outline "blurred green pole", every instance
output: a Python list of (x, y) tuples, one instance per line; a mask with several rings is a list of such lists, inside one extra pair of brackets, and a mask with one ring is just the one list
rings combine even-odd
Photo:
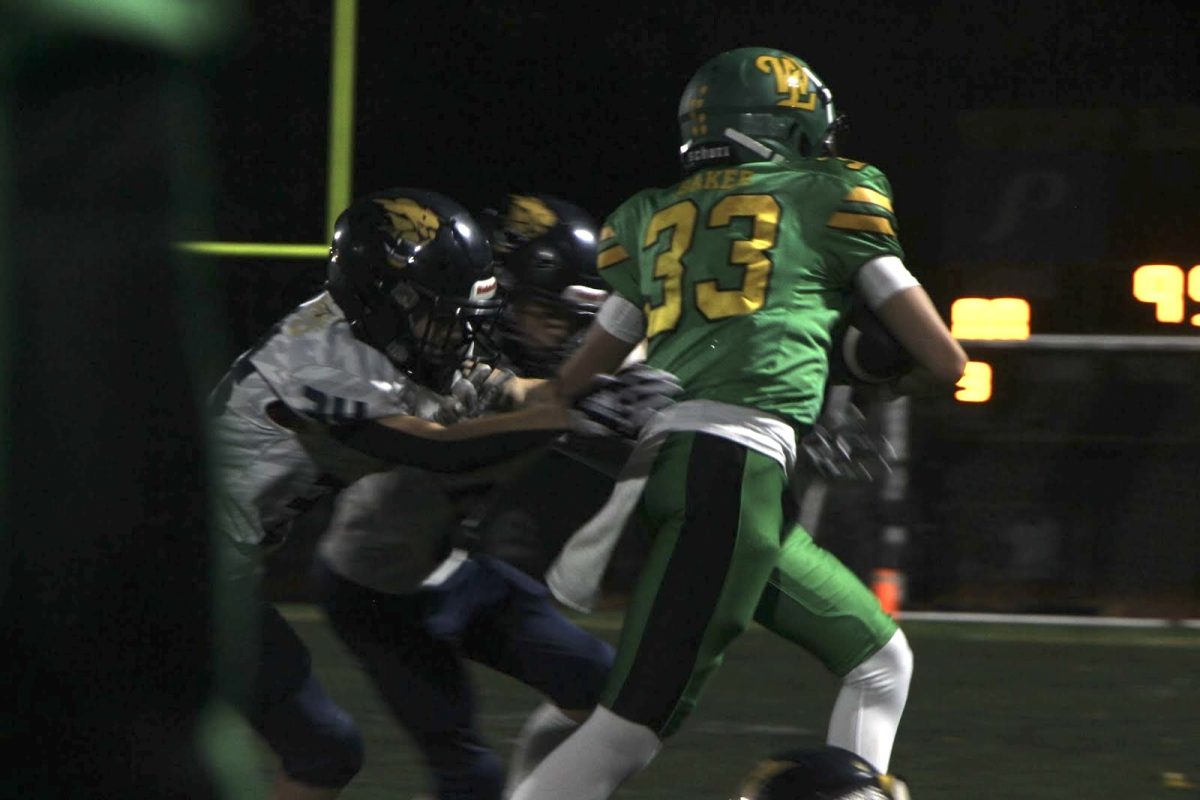
[(182, 241), (175, 244), (176, 249), (195, 254), (226, 257), (300, 259), (307, 258), (324, 260), (329, 256), (329, 244), (286, 244), (243, 242), (197, 241)]
[[(9, 250), (10, 237), (7, 224), (9, 219), (11, 183), (7, 178), (10, 174), (8, 160), (9, 146), (9, 104), (6, 91), (0, 97), (0, 176), (6, 176), (0, 183), (0, 609), (5, 607), (5, 597), (8, 591), (14, 551), (13, 537), (8, 525), (9, 483), (9, 456), (11, 452), (7, 430), (10, 418), (9, 389), (12, 343), (11, 330), (12, 318), (9, 306), (10, 278), (12, 266)], [(5, 733), (0, 729), (0, 738)], [(0, 746), (6, 744), (0, 739)]]
[(353, 133), (357, 16), (357, 0), (333, 0), (333, 38), (331, 54), (331, 79), (326, 222), (326, 242), (332, 239), (333, 227), (337, 217), (350, 203), (352, 186)]

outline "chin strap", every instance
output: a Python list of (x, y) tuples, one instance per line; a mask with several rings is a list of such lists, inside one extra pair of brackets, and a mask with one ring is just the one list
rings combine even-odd
[(714, 166), (736, 164), (748, 159), (738, 157), (734, 149), (735, 145), (742, 148), (758, 160), (777, 162), (785, 161), (786, 157), (773, 151), (761, 142), (733, 128), (726, 128), (723, 132), (724, 142), (708, 142), (700, 143), (681, 149), (680, 156), (684, 174), (689, 175), (701, 169)]

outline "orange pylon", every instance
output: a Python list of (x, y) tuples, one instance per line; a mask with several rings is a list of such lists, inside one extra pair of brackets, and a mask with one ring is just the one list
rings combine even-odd
[(903, 586), (904, 578), (903, 573), (896, 569), (884, 568), (878, 568), (872, 571), (872, 590), (879, 602), (884, 612), (893, 617), (898, 617), (903, 599)]

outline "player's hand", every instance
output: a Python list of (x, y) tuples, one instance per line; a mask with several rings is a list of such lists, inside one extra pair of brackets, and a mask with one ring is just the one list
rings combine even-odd
[(464, 408), (464, 416), (473, 417), (485, 412), (508, 410), (516, 404), (509, 388), (516, 377), (512, 371), (476, 361), (465, 362), (456, 373), (456, 377), (451, 387), (450, 394)]
[(466, 407), (452, 395), (442, 395), (411, 380), (405, 387), (402, 397), (402, 401), (407, 410), (406, 415), (444, 425), (451, 425), (466, 416)]
[(886, 437), (870, 429), (863, 415), (856, 406), (850, 405), (846, 412), (838, 419), (819, 422), (801, 441), (803, 455), (809, 466), (827, 481), (871, 482), (881, 475), (891, 471), (891, 465), (896, 461), (896, 452)]
[(918, 366), (891, 382), (891, 390), (897, 396), (908, 396), (918, 398), (948, 397), (956, 391), (956, 386), (938, 378), (931, 372), (923, 367)]
[(854, 388), (857, 394), (867, 401), (888, 402), (903, 397), (910, 397), (918, 399), (943, 398), (952, 395), (957, 387), (939, 379), (923, 367), (917, 366), (894, 379), (883, 383), (866, 385), (857, 383)]
[(597, 375), (583, 393), (575, 398), (569, 411), (572, 430), (583, 435), (637, 437), (644, 426), (660, 411), (674, 403), (674, 399), (683, 389), (674, 375), (639, 363), (630, 366), (612, 375)]

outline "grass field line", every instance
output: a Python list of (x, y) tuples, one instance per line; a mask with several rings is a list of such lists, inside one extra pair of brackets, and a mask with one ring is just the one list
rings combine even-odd
[(934, 622), (1080, 626), (1085, 627), (1173, 628), (1177, 627), (1200, 630), (1200, 619), (1137, 618), (1125, 617), (1098, 617), (1063, 615), (1046, 615), (967, 612), (913, 612), (900, 613), (899, 620)]
[[(899, 615), (900, 624), (915, 623), (927, 630), (938, 630), (944, 625), (947, 632), (953, 629), (961, 639), (966, 631), (975, 628), (978, 634), (965, 633), (968, 638), (999, 639), (1010, 641), (1047, 641), (1056, 638), (1055, 628), (1061, 628), (1063, 639), (1078, 639), (1089, 631), (1127, 634), (1117, 639), (1088, 638), (1088, 642), (1100, 644), (1138, 644), (1150, 646), (1200, 647), (1200, 636), (1192, 637), (1191, 633), (1200, 633), (1200, 620), (1146, 619), (1140, 618), (950, 612), (910, 612)], [(618, 612), (602, 612), (590, 615), (572, 613), (567, 614), (581, 627), (594, 631), (618, 631), (624, 618)], [(325, 619), (320, 607), (307, 603), (279, 603), (278, 607), (285, 618), (294, 623), (323, 623)], [(752, 625), (747, 633), (769, 633), (762, 626)]]

